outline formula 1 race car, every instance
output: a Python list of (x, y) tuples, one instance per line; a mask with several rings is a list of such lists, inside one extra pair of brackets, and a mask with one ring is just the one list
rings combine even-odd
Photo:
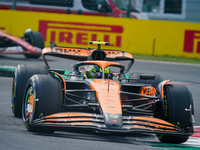
[[(152, 133), (156, 134), (159, 140), (166, 143), (184, 143), (193, 133), (193, 120), (194, 112), (192, 96), (190, 92), (185, 86), (173, 84), (170, 80), (163, 81), (161, 77), (156, 74), (152, 75), (137, 73), (126, 75), (135, 61), (130, 53), (116, 50), (111, 50), (101, 49), (101, 44), (109, 45), (109, 42), (90, 42), (90, 44), (97, 44), (97, 49), (93, 49), (62, 47), (47, 47), (42, 50), (42, 54), (46, 67), (35, 66), (31, 65), (18, 65), (15, 72), (15, 77), (13, 81), (12, 104), (12, 109), (15, 116), (22, 117), (26, 128), (32, 132), (53, 132), (57, 129), (69, 128), (88, 129), (101, 132), (116, 133)], [(55, 56), (61, 58), (67, 58), (75, 60), (83, 60), (74, 65), (72, 70), (67, 73), (65, 69), (51, 68), (46, 56)]]
[(8, 34), (5, 32), (4, 31), (0, 31), (0, 55), (1, 53), (3, 54), (7, 53), (8, 54), (23, 54), (28, 58), (37, 58), (41, 56), (41, 52), (44, 47), (44, 40), (40, 32), (32, 31), (31, 29), (27, 29), (25, 32), (24, 36), (22, 38), (12, 35)]

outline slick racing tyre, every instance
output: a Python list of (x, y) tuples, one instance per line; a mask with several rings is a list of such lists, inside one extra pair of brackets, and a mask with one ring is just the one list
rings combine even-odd
[(132, 73), (129, 78), (130, 79), (135, 79), (133, 80), (129, 80), (129, 83), (140, 83), (151, 84), (153, 88), (154, 86), (155, 90), (157, 86), (161, 81), (162, 83), (163, 79), (160, 75), (156, 74), (150, 74), (155, 76), (155, 79), (153, 80), (148, 80), (140, 79), (140, 74), (145, 74), (143, 73)]
[[(191, 116), (194, 111), (192, 107), (193, 103), (193, 100), (190, 92), (187, 88), (187, 87), (180, 85), (168, 85), (164, 87), (164, 104), (165, 112), (164, 110), (165, 119), (163, 119), (183, 129), (185, 133), (192, 133), (193, 131), (192, 116)], [(179, 136), (161, 135), (157, 135), (158, 138), (161, 142), (166, 143), (172, 143), (177, 144), (185, 142), (188, 140), (189, 136)]]
[(27, 83), (24, 94), (22, 109), (22, 115), (25, 126), (29, 131), (34, 132), (39, 132), (52, 133), (56, 130), (55, 129), (51, 127), (42, 127), (35, 125), (34, 124), (34, 120), (45, 116), (60, 112), (61, 111), (62, 97), (62, 88), (60, 83), (59, 80), (48, 75), (35, 75), (31, 77)]
[[(44, 47), (44, 41), (43, 37), (40, 32), (32, 31), (28, 31), (30, 32), (26, 32), (23, 37), (23, 39), (32, 45), (41, 49), (45, 48)], [(30, 58), (38, 58), (42, 55), (40, 54), (25, 54), (24, 53), (25, 57)]]
[(21, 117), (22, 115), (22, 101), (25, 87), (28, 80), (32, 75), (37, 74), (48, 74), (47, 68), (43, 66), (27, 65), (27, 64), (25, 65), (18, 65), (15, 70), (15, 75), (13, 79), (12, 92), (12, 104), (11, 106), (13, 114), (17, 117)]

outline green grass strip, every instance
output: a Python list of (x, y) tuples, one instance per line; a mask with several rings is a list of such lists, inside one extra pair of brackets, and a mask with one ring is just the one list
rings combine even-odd
[(0, 76), (3, 77), (14, 77), (15, 67), (13, 66), (0, 66)]
[(189, 63), (196, 64), (200, 64), (200, 59), (194, 58), (179, 57), (167, 56), (163, 56), (147, 55), (137, 54), (133, 54), (133, 58), (136, 59), (151, 60), (163, 61), (174, 62)]

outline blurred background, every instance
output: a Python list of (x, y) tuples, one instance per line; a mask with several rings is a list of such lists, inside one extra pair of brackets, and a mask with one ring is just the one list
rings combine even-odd
[(122, 50), (129, 52), (132, 54), (142, 54), (156, 56), (170, 56), (194, 58), (200, 58), (200, 0), (0, 0), (0, 16), (1, 14), (0, 30), (3, 30), (8, 33), (21, 37), (26, 29), (30, 28), (41, 33), (44, 39), (45, 47), (49, 46), (52, 42), (59, 46), (78, 47), (88, 47), (88, 41), (95, 41), (99, 40), (111, 43), (108, 48)]
[(109, 16), (112, 17), (128, 17), (140, 19), (161, 20), (183, 21), (186, 22), (200, 22), (200, 0), (0, 0), (0, 9), (13, 9), (20, 10), (35, 11), (46, 12), (63, 13), (67, 13), (89, 15)]

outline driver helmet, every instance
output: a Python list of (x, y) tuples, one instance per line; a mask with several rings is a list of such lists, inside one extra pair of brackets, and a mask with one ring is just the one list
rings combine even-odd
[[(89, 76), (88, 74), (89, 78), (94, 79), (101, 79), (102, 77), (102, 72), (103, 72), (101, 67), (94, 65), (90, 67), (89, 72)], [(104, 71), (104, 76), (106, 79), (109, 78), (110, 74), (110, 70), (109, 67), (106, 67)]]

